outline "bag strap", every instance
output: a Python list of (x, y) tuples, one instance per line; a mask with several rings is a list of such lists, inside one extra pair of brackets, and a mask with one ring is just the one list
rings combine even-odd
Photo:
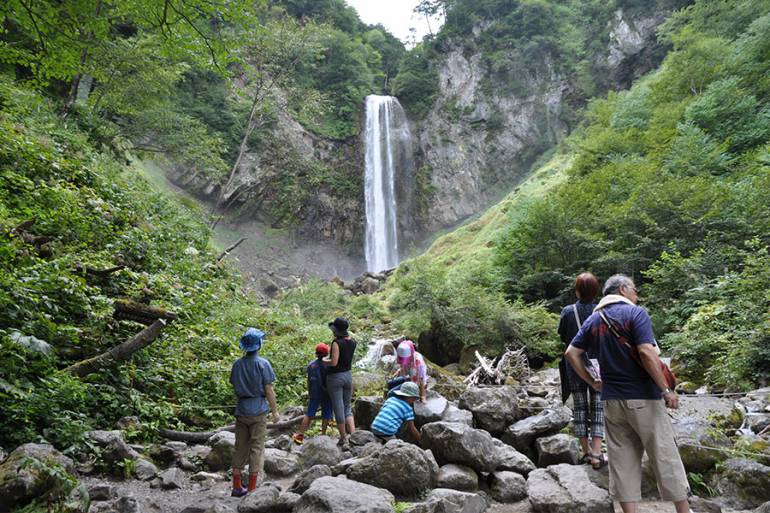
[[(634, 347), (628, 342), (627, 338), (621, 335), (613, 323), (609, 320), (603, 311), (599, 310), (599, 314), (600, 316), (611, 332), (620, 343), (630, 350)], [(636, 354), (631, 350), (632, 355), (633, 356)]]
[(575, 318), (577, 325), (579, 331), (582, 326), (582, 323), (579, 316), (577, 306), (578, 305), (574, 304), (573, 303), (572, 308)]

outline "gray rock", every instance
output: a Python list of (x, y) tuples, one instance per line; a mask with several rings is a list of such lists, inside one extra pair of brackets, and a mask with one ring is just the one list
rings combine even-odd
[(75, 468), (73, 462), (50, 445), (29, 443), (17, 447), (0, 465), (0, 511), (8, 511), (25, 504), (33, 499), (43, 499), (64, 488), (65, 476), (57, 473), (47, 473), (42, 470), (40, 466), (57, 466), (68, 474), (75, 474)]
[(328, 436), (317, 436), (306, 440), (303, 444), (299, 458), (299, 461), (302, 468), (309, 468), (315, 465), (323, 464), (332, 467), (344, 458), (341, 450), (337, 445), (337, 440)]
[(405, 510), (404, 513), (482, 513), (487, 510), (488, 505), (486, 500), (483, 496), (479, 494), (447, 489), (437, 488), (430, 493), (425, 502), (413, 506)]
[(758, 507), (754, 512), (755, 513), (770, 513), (770, 501), (768, 501)]
[(510, 426), (503, 434), (502, 440), (513, 447), (522, 452), (528, 452), (536, 438), (556, 434), (570, 422), (572, 417), (571, 410), (565, 407), (559, 407), (557, 408), (547, 409), (536, 415), (519, 421)]
[(99, 483), (101, 484), (96, 484), (88, 488), (88, 494), (91, 501), (105, 501), (110, 500), (116, 496), (116, 489), (114, 486), (104, 483)]
[(202, 482), (209, 481), (213, 482), (222, 481), (226, 481), (227, 477), (219, 473), (203, 472), (197, 472), (190, 477), (190, 480), (196, 482)]
[(351, 446), (351, 454), (356, 457), (365, 457), (375, 453), (379, 451), (382, 447), (384, 442), (378, 439), (378, 441), (374, 442), (370, 442), (363, 446)]
[(519, 398), (518, 404), (519, 410), (518, 420), (525, 419), (537, 415), (552, 405), (545, 399), (540, 397), (528, 397), (524, 398)]
[(353, 446), (364, 446), (369, 443), (374, 442), (382, 445), (381, 439), (376, 436), (368, 430), (361, 429), (357, 429), (354, 433), (350, 435), (348, 439), (352, 447)]
[(205, 497), (201, 499), (197, 499), (179, 512), (181, 513), (235, 513), (239, 499), (226, 497)]
[(465, 424), (473, 428), (473, 415), (470, 411), (461, 409), (451, 404), (450, 403), (442, 415), (441, 421), (448, 422), (453, 422)]
[(415, 445), (398, 440), (391, 440), (377, 453), (354, 462), (346, 471), (346, 475), (350, 479), (386, 489), (398, 497), (410, 498), (417, 497), (435, 486), (437, 474), (434, 470), (433, 458), (426, 456), (425, 451)]
[(496, 450), (500, 456), (500, 462), (496, 470), (500, 470), (513, 471), (521, 474), (527, 476), (530, 472), (536, 468), (535, 464), (525, 455), (521, 453), (509, 445), (497, 439), (492, 440), (496, 446)]
[(279, 449), (285, 451), (290, 451), (294, 447), (294, 443), (291, 438), (288, 434), (284, 434), (272, 439), (267, 441), (265, 445), (266, 448), (270, 448)]
[(231, 466), (235, 443), (235, 434), (227, 431), (223, 431), (215, 434), (206, 442), (211, 449), (205, 457), (205, 462), (209, 469), (213, 471), (227, 470)]
[(743, 459), (732, 458), (723, 463), (722, 469), (715, 479), (715, 488), (728, 505), (741, 509), (755, 508), (770, 500), (770, 467), (754, 461)]
[(113, 469), (118, 469), (120, 464), (122, 465), (125, 460), (137, 460), (140, 455), (136, 450), (132, 448), (125, 442), (121, 431), (108, 431), (99, 430), (87, 432), (86, 436), (101, 449), (101, 459), (109, 467)]
[(449, 463), (439, 468), (437, 483), (437, 488), (443, 488), (464, 491), (474, 491), (478, 489), (478, 476), (474, 470), (467, 466)]
[(680, 456), (687, 472), (707, 473), (717, 463), (726, 460), (725, 453), (718, 449), (723, 448), (730, 448), (732, 444), (727, 436), (720, 432), (713, 430), (708, 422), (692, 419), (682, 419), (672, 423), (678, 444)]
[(178, 467), (188, 472), (194, 472), (198, 471), (199, 467), (193, 462), (185, 457), (180, 457), (177, 463)]
[(269, 448), (264, 450), (264, 469), (268, 474), (280, 476), (288, 476), (295, 473), (299, 470), (299, 464), (298, 457), (291, 453), (277, 449), (271, 449)]
[(360, 284), (360, 289), (363, 293), (368, 295), (373, 293), (380, 289), (380, 282), (373, 278), (369, 277), (365, 277)]
[(463, 424), (455, 423), (448, 423), (443, 421), (424, 425), (421, 431), (423, 447), (431, 450), (440, 464), (455, 463), (466, 465), (480, 472), (490, 472), (496, 469), (500, 462), (500, 456), (496, 451), (492, 436), (486, 431), (471, 428)]
[(171, 468), (158, 475), (160, 482), (160, 487), (167, 490), (174, 489), (181, 489), (184, 481), (184, 474), (179, 468)]
[(535, 512), (540, 513), (614, 513), (613, 506), (607, 491), (598, 487), (591, 482), (584, 467), (565, 464), (561, 464), (542, 469), (533, 470), (529, 475), (527, 482), (527, 494)]
[(579, 448), (577, 439), (567, 434), (559, 434), (548, 437), (538, 438), (535, 443), (538, 457), (538, 467), (545, 467), (562, 463), (577, 464), (579, 457)]
[(434, 392), (428, 392), (425, 403), (418, 401), (414, 403), (415, 423), (418, 429), (428, 423), (440, 421), (449, 403), (444, 397)]
[(279, 510), (277, 505), (281, 491), (279, 488), (270, 484), (266, 484), (259, 487), (253, 492), (250, 493), (242, 499), (237, 508), (238, 513), (271, 513), (279, 511), (283, 511), (283, 509)]
[(211, 451), (211, 447), (204, 445), (194, 445), (185, 450), (182, 456), (187, 459), (191, 461), (197, 465), (203, 464), (206, 458)]
[(747, 427), (751, 429), (755, 434), (762, 432), (770, 425), (770, 413), (751, 413), (746, 415), (746, 423)]
[(503, 433), (508, 426), (516, 419), (517, 411), (517, 388), (510, 386), (503, 386), (499, 387), (479, 388), (468, 388), (460, 397), (458, 407), (472, 412), (475, 426), (496, 435)]
[(345, 475), (349, 467), (361, 459), (361, 458), (354, 457), (352, 458), (348, 458), (339, 462), (336, 466), (331, 467), (331, 471), (333, 476)]
[(142, 503), (135, 497), (130, 495), (121, 497), (115, 502), (114, 507), (114, 511), (117, 513), (144, 513), (145, 509), (143, 507)]
[(330, 477), (326, 476), (315, 480), (294, 506), (293, 513), (394, 513), (394, 496), (388, 491), (366, 484), (354, 481), (341, 477)]
[(178, 452), (171, 448), (165, 445), (154, 445), (149, 448), (148, 454), (154, 461), (160, 463), (163, 467), (167, 467), (173, 463), (175, 463), (179, 456)]
[(158, 473), (158, 468), (151, 462), (143, 458), (139, 458), (136, 462), (134, 468), (134, 474), (136, 478), (143, 481), (147, 481), (155, 477)]
[(489, 488), (490, 494), (495, 501), (506, 503), (515, 502), (523, 499), (527, 496), (526, 481), (524, 477), (518, 473), (507, 471), (498, 471), (490, 474), (489, 481)]
[(356, 399), (353, 408), (354, 418), (356, 426), (362, 429), (370, 429), (372, 422), (378, 413), (384, 402), (383, 396), (364, 396)]
[(299, 474), (290, 488), (289, 491), (299, 494), (304, 493), (317, 478), (333, 475), (330, 467), (326, 465), (315, 465)]
[[(722, 513), (722, 508), (716, 502), (702, 498), (697, 496), (694, 496), (689, 499), (690, 508), (693, 512), (698, 513)], [(770, 513), (770, 508), (769, 510), (765, 513)]]
[(300, 499), (301, 495), (296, 493), (290, 492), (283, 492), (278, 498), (275, 504), (275, 511), (285, 513), (292, 513), (295, 506)]
[(135, 416), (125, 416), (118, 420), (115, 424), (115, 428), (122, 431), (129, 430), (137, 431), (141, 429), (142, 425), (139, 417)]

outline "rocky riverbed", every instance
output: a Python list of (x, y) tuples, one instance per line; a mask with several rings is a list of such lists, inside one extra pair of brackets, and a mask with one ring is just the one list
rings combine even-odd
[[(301, 447), (292, 443), (287, 432), (270, 432), (265, 455), (265, 471), (257, 491), (242, 499), (231, 498), (229, 466), (235, 435), (224, 430), (200, 444), (167, 441), (145, 446), (126, 443), (122, 429), (129, 429), (137, 419), (125, 419), (115, 430), (90, 432), (89, 441), (100, 457), (95, 461), (73, 461), (46, 444), (27, 444), (0, 458), (0, 511), (11, 511), (35, 498), (56, 499), (67, 488), (61, 484), (67, 475), (77, 476), (78, 485), (70, 495), (64, 511), (104, 513), (346, 512), (475, 513), (568, 513), (616, 511), (609, 497), (607, 471), (580, 464), (577, 440), (568, 432), (572, 411), (558, 400), (558, 376), (551, 369), (532, 376), (525, 384), (465, 389), (456, 400), (449, 400), (432, 390), (427, 404), (416, 404), (416, 421), (422, 432), (421, 447), (402, 439), (384, 444), (366, 430), (382, 402), (379, 396), (358, 397), (354, 408), (359, 430), (351, 437), (349, 450), (341, 451), (332, 436), (309, 437)], [(683, 396), (681, 409), (672, 413), (685, 466), (699, 487), (696, 492), (716, 495), (709, 499), (693, 499), (693, 511), (768, 511), (770, 496), (770, 452), (761, 433), (770, 417), (770, 389), (762, 389), (742, 397)], [(641, 506), (640, 513), (671, 511), (672, 505), (656, 501), (654, 478), (647, 472), (644, 488), (648, 501)], [(287, 410), (283, 416), (290, 419), (297, 411)]]

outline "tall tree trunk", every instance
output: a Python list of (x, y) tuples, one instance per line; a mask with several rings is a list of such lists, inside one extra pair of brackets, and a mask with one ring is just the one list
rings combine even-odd
[[(84, 69), (88, 58), (88, 48), (93, 39), (94, 35), (94, 32), (89, 32), (86, 36), (84, 43), (84, 46), (81, 51), (79, 62), (79, 72), (73, 77), (67, 99), (64, 106), (62, 114), (63, 116), (67, 115), (76, 102), (80, 83), (84, 73)], [(94, 16), (98, 17), (102, 9), (102, 2), (101, 0), (97, 2)]]

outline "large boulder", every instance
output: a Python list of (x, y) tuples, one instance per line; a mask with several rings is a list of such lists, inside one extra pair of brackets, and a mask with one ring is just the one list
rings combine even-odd
[(522, 452), (529, 452), (536, 438), (558, 433), (562, 429), (570, 423), (572, 417), (572, 413), (570, 409), (565, 407), (558, 407), (545, 409), (538, 414), (521, 420), (511, 425), (503, 434), (502, 440), (513, 447)]
[(442, 415), (440, 420), (446, 422), (453, 422), (465, 424), (470, 427), (473, 427), (473, 415), (470, 411), (459, 408), (450, 403)]
[(476, 491), (478, 488), (478, 475), (474, 470), (467, 466), (449, 463), (439, 468), (437, 483), (437, 487), (465, 491)]
[(432, 457), (417, 446), (398, 440), (391, 440), (378, 452), (364, 458), (359, 459), (347, 469), (346, 474), (350, 479), (386, 489), (398, 497), (408, 498), (417, 497), (435, 486), (438, 470)]
[(496, 470), (507, 471), (513, 471), (526, 476), (536, 468), (535, 464), (526, 456), (507, 444), (497, 439), (493, 439), (497, 451), (500, 457), (500, 462)]
[(514, 502), (524, 499), (527, 495), (526, 480), (523, 476), (517, 473), (508, 471), (498, 471), (489, 475), (489, 490), (490, 494), (494, 500), (505, 503)]
[(425, 404), (419, 401), (414, 403), (415, 423), (418, 429), (424, 425), (432, 422), (436, 422), (442, 420), (442, 416), (449, 405), (448, 401), (442, 396), (437, 393), (431, 391), (427, 395)]
[(278, 487), (271, 484), (266, 484), (259, 487), (253, 492), (244, 497), (238, 505), (237, 509), (238, 513), (269, 513), (290, 512), (291, 508), (287, 509), (280, 501), (281, 491)]
[(527, 493), (535, 513), (614, 513), (612, 502), (607, 491), (598, 487), (589, 480), (586, 469), (582, 466), (576, 466), (565, 464), (560, 464), (543, 469), (537, 469), (529, 474), (527, 482)]
[(326, 465), (316, 465), (300, 473), (296, 478), (289, 490), (294, 493), (301, 494), (305, 492), (316, 479), (327, 476), (331, 476), (332, 472), (330, 467)]
[(457, 407), (470, 411), (473, 415), (475, 426), (496, 435), (503, 433), (508, 426), (517, 418), (517, 388), (510, 386), (500, 386), (502, 387), (469, 388), (462, 393)]
[(67, 488), (67, 479), (74, 479), (75, 468), (73, 462), (50, 445), (29, 443), (17, 447), (0, 465), (0, 511), (9, 511), (25, 504), (34, 499), (44, 499), (49, 497), (57, 500), (63, 498), (56, 495)]
[(300, 453), (299, 462), (301, 467), (306, 469), (319, 464), (327, 465), (331, 467), (342, 461), (345, 457), (337, 444), (337, 440), (328, 436), (317, 436), (305, 440)]
[(151, 462), (143, 458), (139, 458), (136, 462), (134, 466), (134, 474), (137, 479), (144, 481), (148, 481), (154, 478), (158, 473), (158, 468)]
[(210, 437), (207, 443), (211, 449), (205, 458), (205, 462), (209, 469), (213, 471), (220, 471), (230, 468), (235, 445), (235, 434), (228, 431), (221, 431)]
[(770, 513), (770, 501), (768, 501), (758, 507), (753, 513)]
[(579, 448), (577, 439), (567, 434), (557, 434), (552, 436), (537, 439), (535, 444), (538, 457), (537, 463), (538, 467), (545, 467), (562, 463), (572, 464), (573, 465), (577, 464), (579, 457)]
[(299, 467), (298, 457), (294, 454), (278, 449), (264, 449), (264, 468), (265, 472), (271, 475), (282, 476), (288, 476), (296, 473)]
[(374, 442), (382, 445), (382, 440), (375, 435), (371, 432), (367, 430), (361, 429), (356, 429), (356, 431), (348, 437), (349, 442), (352, 447), (361, 447), (365, 446), (370, 443)]
[(685, 468), (688, 472), (705, 473), (714, 467), (716, 463), (726, 460), (725, 454), (721, 449), (729, 449), (732, 445), (729, 438), (724, 434), (711, 428), (710, 423), (693, 419), (682, 419), (673, 423), (680, 455)]
[(116, 430), (110, 431), (99, 430), (88, 432), (86, 436), (93, 443), (100, 448), (101, 458), (110, 473), (119, 474), (123, 472), (122, 467), (124, 461), (129, 460), (134, 461), (140, 458), (139, 453), (125, 442), (122, 431)]
[(160, 487), (167, 490), (176, 489), (182, 489), (184, 482), (184, 473), (178, 468), (171, 468), (159, 474), (160, 483)]
[(308, 490), (304, 492), (294, 507), (293, 513), (395, 513), (394, 505), (395, 498), (389, 491), (341, 477), (332, 477), (328, 476), (315, 479)]
[(459, 463), (470, 467), (480, 472), (490, 472), (496, 469), (500, 462), (500, 456), (495, 450), (495, 444), (491, 435), (487, 432), (479, 429), (475, 429), (459, 423), (448, 423), (443, 421), (424, 425), (421, 431), (423, 447), (431, 450), (439, 463)]
[(732, 458), (724, 462), (721, 471), (715, 479), (715, 487), (721, 497), (730, 505), (739, 509), (755, 508), (765, 502), (770, 500), (770, 467), (754, 461), (744, 459)]
[(432, 491), (428, 496), (425, 502), (417, 504), (405, 510), (404, 513), (482, 513), (487, 510), (488, 505), (487, 500), (480, 494), (465, 492), (456, 490), (437, 488)]
[(353, 408), (354, 419), (356, 426), (365, 429), (370, 429), (372, 423), (384, 403), (383, 397), (379, 396), (364, 396), (356, 399)]

